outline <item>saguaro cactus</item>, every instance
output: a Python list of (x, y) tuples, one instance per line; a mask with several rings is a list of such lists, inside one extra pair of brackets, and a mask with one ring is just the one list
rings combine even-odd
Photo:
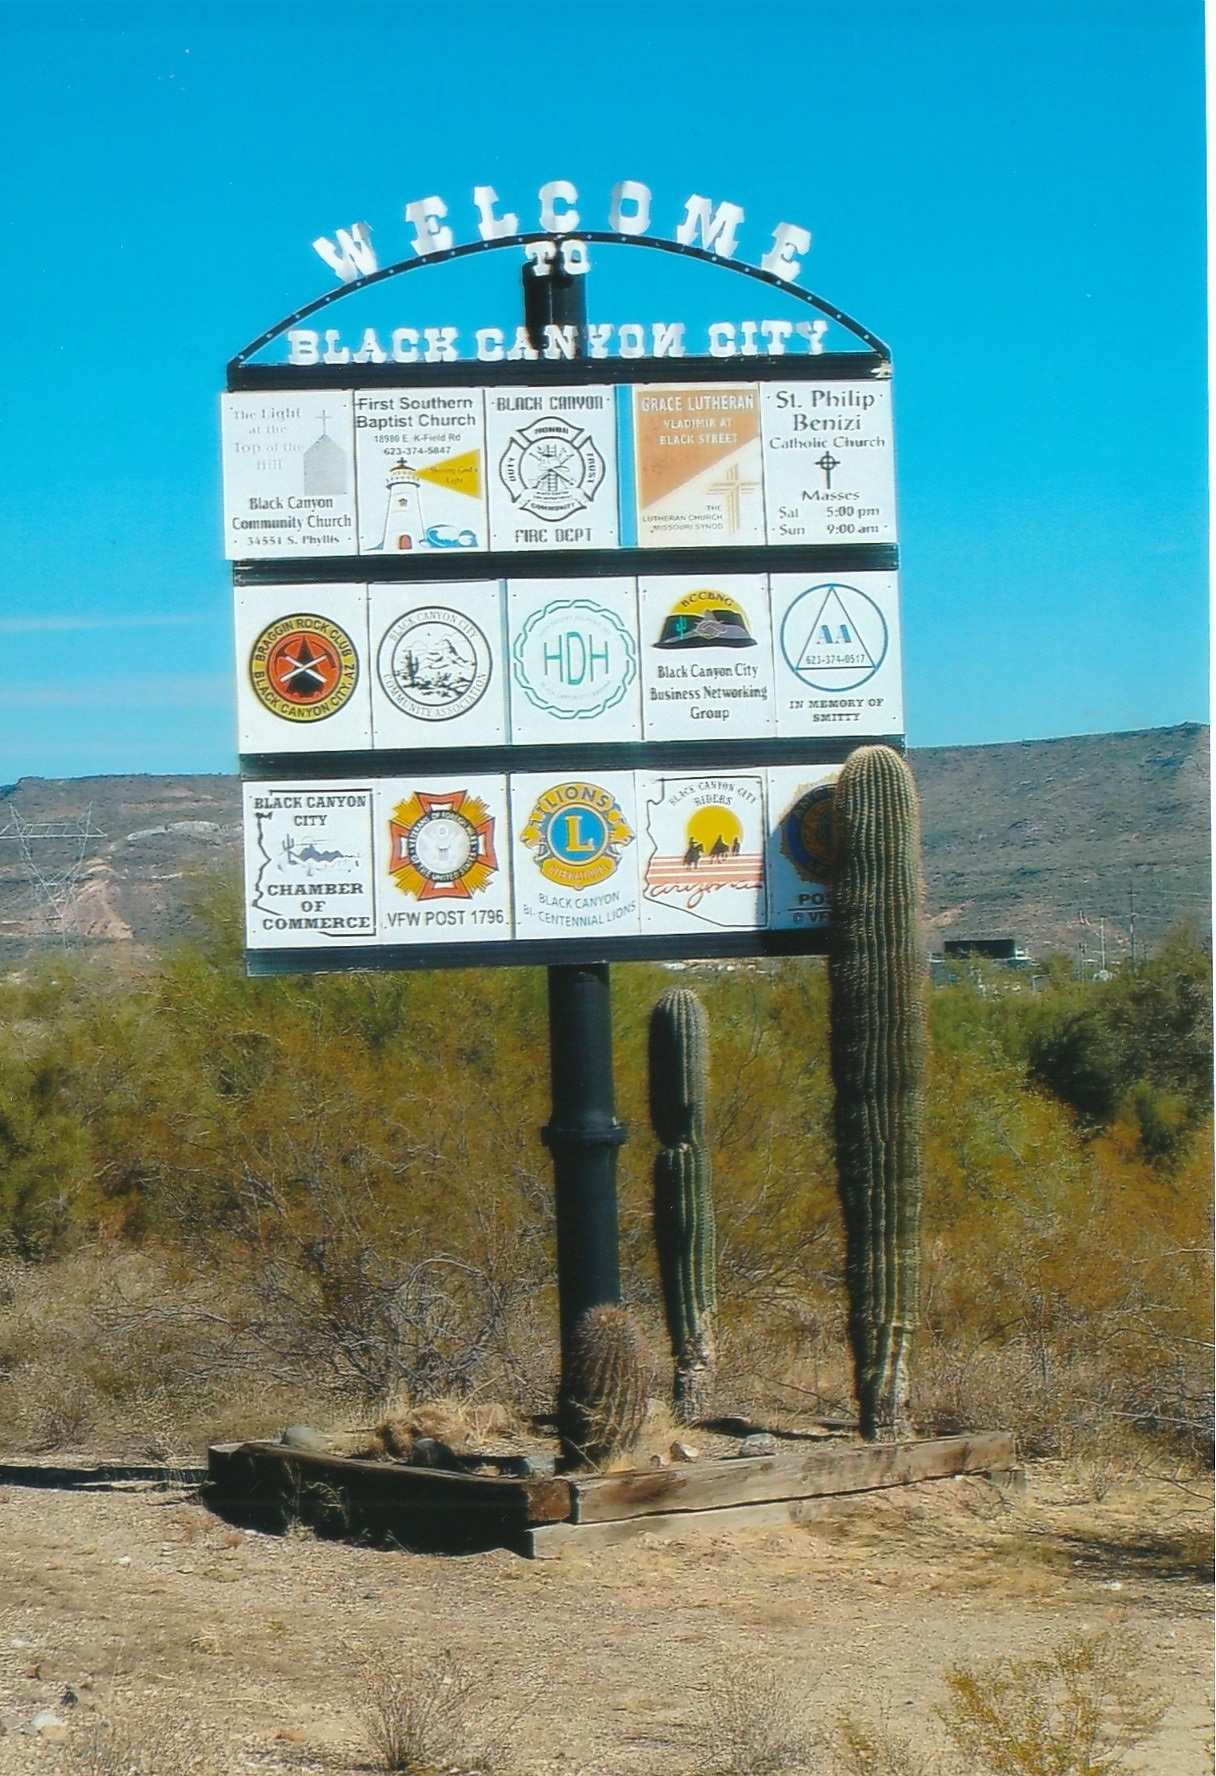
[(885, 746), (869, 746), (852, 753), (840, 772), (836, 787), (829, 951), (831, 1038), (838, 1186), (845, 1224), (848, 1321), (862, 1436), (890, 1441), (910, 1434), (908, 1404), (910, 1351), (919, 1311), (919, 1231), (925, 1051), (924, 960), (920, 913), (922, 892), (918, 801), (911, 771), (900, 756)]
[(674, 1402), (677, 1415), (689, 1423), (708, 1412), (712, 1397), (715, 1365), (715, 1239), (711, 1163), (706, 1140), (706, 1107), (708, 1091), (707, 1022), (704, 1009), (694, 992), (672, 988), (658, 1000), (651, 1017), (649, 1046), (651, 1119), (662, 1145), (654, 1167), (654, 1222), (668, 1327), (674, 1359)]
[(600, 1466), (636, 1444), (645, 1418), (653, 1370), (650, 1356), (628, 1310), (612, 1303), (590, 1308), (574, 1326), (559, 1411), (564, 1458), (575, 1465)]

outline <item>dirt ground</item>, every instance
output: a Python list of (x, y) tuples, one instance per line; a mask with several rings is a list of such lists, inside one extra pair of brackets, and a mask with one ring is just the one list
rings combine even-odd
[[(1202, 1482), (1128, 1479), (1104, 1486), (1062, 1464), (1032, 1464), (1027, 1492), (1014, 1503), (980, 1478), (940, 1481), (845, 1502), (833, 1516), (798, 1528), (651, 1536), (621, 1548), (533, 1563), (502, 1552), (452, 1559), (236, 1531), (185, 1494), (133, 1489), (83, 1493), (0, 1486), (0, 1773), (103, 1768), (81, 1757), (98, 1718), (129, 1724), (147, 1744), (162, 1734), (204, 1746), (208, 1772), (351, 1772), (376, 1768), (367, 1734), (367, 1675), (377, 1664), (450, 1648), (471, 1660), (503, 1716), (523, 1706), (510, 1738), (521, 1776), (683, 1776), (698, 1765), (694, 1749), (709, 1695), (733, 1697), (746, 1713), (757, 1670), (778, 1674), (812, 1733), (829, 1728), (842, 1710), (877, 1710), (932, 1749), (945, 1667), (957, 1659), (1038, 1655), (1069, 1632), (1126, 1623), (1141, 1635), (1145, 1676), (1171, 1698), (1160, 1730), (1130, 1761), (1157, 1776), (1203, 1776), (1212, 1769), (1210, 1500)], [(156, 1776), (183, 1768), (167, 1748)]]

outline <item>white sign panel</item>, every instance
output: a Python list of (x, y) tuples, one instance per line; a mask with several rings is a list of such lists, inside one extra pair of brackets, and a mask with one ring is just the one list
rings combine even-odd
[(658, 576), (640, 580), (640, 615), (645, 739), (650, 740), (692, 740), (719, 737), (768, 736), (775, 730), (775, 700), (767, 576), (755, 575)]
[(770, 927), (779, 930), (820, 929), (828, 923), (828, 882), (831, 862), (833, 785), (840, 766), (770, 766), (767, 771), (769, 824), (767, 855)]
[(243, 787), (247, 942), (250, 949), (347, 947), (374, 943), (377, 935), (373, 855), (373, 790), (370, 784), (314, 782), (305, 784), (246, 783)]
[(836, 576), (782, 574), (770, 576), (777, 697), (777, 734), (783, 736), (818, 736), (834, 732), (879, 735), (902, 733), (903, 719), (896, 574), (863, 572)]
[(622, 496), (633, 532), (629, 540), (643, 547), (763, 544), (765, 536), (759, 393), (756, 386), (671, 384), (620, 390), (623, 445)]
[(292, 391), (269, 394), (226, 394), (222, 400), (225, 553), (230, 560), (272, 555), (291, 557), (355, 555), (356, 551), (356, 510), (352, 396), (348, 391)]
[(511, 667), (511, 737), (513, 743), (568, 743), (596, 740), (636, 740), (641, 738), (637, 628), (637, 588), (633, 579), (606, 578), (581, 580), (513, 580), (508, 583), (509, 648)]
[(591, 773), (578, 776), (522, 775), (511, 779), (516, 936), (526, 938), (635, 936), (640, 932), (638, 817), (633, 773)]
[(507, 683), (504, 648), (503, 587), (499, 581), (462, 581), (455, 584), (379, 584), (369, 587), (370, 680), (375, 745), (379, 748), (492, 746), (504, 744), (507, 731)]
[(619, 544), (615, 400), (612, 388), (591, 386), (583, 388), (492, 390), (485, 393), (491, 546), (497, 550), (605, 549)]
[(338, 751), (370, 747), (372, 740), (365, 589), (359, 585), (238, 588), (235, 601), (238, 672), (238, 718), (240, 751), (247, 753)]
[(766, 832), (764, 772), (700, 776), (638, 776), (638, 800), (645, 846), (642, 864), (643, 931), (653, 933), (760, 929), (766, 924), (765, 869)]
[(512, 936), (511, 881), (507, 780), (503, 776), (472, 776), (380, 781), (376, 793), (382, 941), (391, 944), (504, 941)]
[(897, 539), (890, 383), (870, 381), (763, 385), (760, 392), (768, 543), (773, 544), (891, 544)]
[(359, 497), (359, 552), (385, 556), (474, 552), (486, 549), (484, 398), (481, 389), (403, 390), (373, 389), (357, 391), (352, 398)]

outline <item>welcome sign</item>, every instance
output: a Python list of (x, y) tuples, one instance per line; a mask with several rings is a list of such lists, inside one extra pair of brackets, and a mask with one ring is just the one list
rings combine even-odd
[[(235, 572), (240, 738), (245, 801), (247, 954), (252, 971), (808, 952), (824, 947), (831, 783), (842, 758), (866, 740), (903, 746), (896, 503), (889, 356), (871, 334), (801, 291), (868, 345), (866, 350), (596, 357), (587, 350), (595, 323), (526, 329), (527, 357), (306, 355), (276, 365), (249, 361), (270, 338), (301, 333), (297, 314), (233, 361), (223, 407), (225, 547)], [(584, 276), (594, 237), (557, 232), (526, 261), (534, 278), (570, 258)], [(576, 336), (577, 354), (546, 350), (545, 331)], [(497, 235), (480, 248), (537, 246), (525, 237)], [(417, 263), (474, 249), (417, 247)], [(693, 257), (724, 257), (687, 242)]]

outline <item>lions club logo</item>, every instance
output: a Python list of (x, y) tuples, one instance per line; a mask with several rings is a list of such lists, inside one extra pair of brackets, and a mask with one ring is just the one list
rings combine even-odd
[(550, 881), (576, 891), (601, 883), (615, 872), (623, 848), (635, 837), (612, 793), (593, 784), (573, 780), (555, 785), (538, 798), (520, 837), (533, 854), (540, 873)]
[(483, 802), (460, 789), (444, 796), (419, 791), (395, 808), (390, 824), (390, 872), (400, 889), (421, 901), (444, 898), (467, 899), (485, 887), (499, 866), (494, 847), (494, 820)]
[(339, 625), (324, 617), (309, 614), (297, 614), (279, 619), (261, 632), (254, 645), (249, 662), (250, 679), (258, 700), (275, 715), (293, 722), (323, 721), (348, 703), (359, 678), (358, 656), (352, 640)]

